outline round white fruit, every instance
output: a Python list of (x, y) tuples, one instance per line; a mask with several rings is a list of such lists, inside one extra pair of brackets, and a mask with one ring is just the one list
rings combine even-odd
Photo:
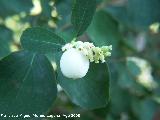
[(70, 48), (72, 49), (69, 49), (62, 54), (60, 61), (60, 67), (62, 72), (65, 77), (70, 78), (76, 79), (84, 77), (87, 73), (89, 68), (89, 59), (80, 51), (74, 48)]

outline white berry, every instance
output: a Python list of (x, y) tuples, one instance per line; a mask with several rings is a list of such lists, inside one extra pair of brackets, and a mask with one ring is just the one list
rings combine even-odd
[(70, 48), (72, 49), (69, 49), (62, 54), (60, 62), (60, 67), (62, 72), (65, 77), (70, 78), (76, 79), (84, 77), (87, 73), (89, 68), (89, 59), (80, 51), (74, 48)]

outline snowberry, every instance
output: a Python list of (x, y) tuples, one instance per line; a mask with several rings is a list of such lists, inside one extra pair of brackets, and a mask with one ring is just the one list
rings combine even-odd
[(70, 78), (76, 79), (84, 77), (88, 71), (89, 67), (89, 63), (90, 63), (88, 58), (81, 52), (83, 51), (80, 51), (74, 48), (71, 48), (67, 50), (62, 54), (60, 61), (60, 67), (62, 72), (65, 77)]
[(100, 63), (98, 62), (104, 63), (106, 58), (110, 56), (111, 56), (112, 45), (108, 46), (96, 47), (93, 43), (78, 41), (73, 41), (70, 43), (68, 43), (62, 47), (62, 51), (64, 52), (61, 58), (60, 63), (60, 67), (62, 72), (64, 76), (75, 79), (84, 77), (87, 73), (89, 68), (89, 63), (91, 62)]

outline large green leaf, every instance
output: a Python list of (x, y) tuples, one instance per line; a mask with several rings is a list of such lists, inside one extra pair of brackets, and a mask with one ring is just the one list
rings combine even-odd
[(74, 3), (72, 11), (72, 16), (71, 21), (73, 25), (74, 26), (77, 33), (77, 36), (81, 35), (87, 28), (91, 22), (96, 8), (96, 1), (94, 0), (74, 0)]
[(31, 114), (35, 113), (40, 114), (44, 113), (49, 109), (56, 98), (57, 93), (57, 89), (55, 81), (55, 75), (51, 65), (48, 60), (44, 55), (37, 54), (28, 52), (29, 51), (21, 51), (19, 52), (15, 52), (4, 58), (0, 61), (0, 108), (0, 113), (13, 114)]
[(7, 28), (4, 26), (0, 25), (0, 58), (4, 57), (5, 56), (10, 53), (10, 45), (12, 38), (12, 31)]
[(107, 12), (103, 11), (97, 11), (95, 15), (93, 20), (87, 31), (88, 34), (91, 39), (91, 41), (95, 43), (96, 45), (100, 46), (109, 45), (113, 45), (113, 50), (114, 52), (117, 45), (121, 38), (121, 37), (118, 30), (118, 24)]
[(21, 41), (23, 48), (31, 51), (42, 53), (50, 53), (52, 52), (61, 50), (62, 45), (66, 44), (65, 43), (63, 39), (54, 33), (46, 29), (38, 27), (33, 27), (35, 28), (30, 28), (24, 31), (21, 37)]
[(73, 80), (74, 79), (69, 79), (63, 76), (60, 70), (59, 69), (58, 75), (58, 79), (59, 83), (70, 98), (75, 104), (87, 109), (93, 109), (97, 108), (104, 107), (106, 106), (109, 100), (109, 73), (108, 68), (106, 64), (99, 64), (91, 63), (90, 66), (89, 70), (87, 74), (84, 78)]
[(119, 5), (114, 5), (108, 6), (107, 11), (109, 11), (117, 20), (133, 29), (140, 29), (142, 30), (148, 28), (149, 25), (155, 22), (160, 22), (160, 9), (159, 11), (160, 5), (160, 1), (158, 0), (129, 0), (125, 2), (125, 3), (118, 6)]
[(32, 0), (0, 0), (0, 6), (1, 4), (0, 11), (0, 16), (5, 17), (19, 13), (24, 12), (29, 12), (32, 7), (33, 7), (32, 2)]

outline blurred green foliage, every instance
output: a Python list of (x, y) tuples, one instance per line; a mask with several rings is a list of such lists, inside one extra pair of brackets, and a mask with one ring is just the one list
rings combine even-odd
[[(97, 2), (97, 8), (92, 22), (84, 35), (78, 37), (79, 40), (86, 41), (93, 41), (97, 46), (113, 44), (113, 50), (112, 57), (107, 60), (110, 72), (110, 101), (106, 107), (93, 110), (87, 110), (74, 105), (63, 91), (64, 90), (59, 89), (59, 95), (52, 109), (47, 114), (61, 114), (80, 113), (82, 118), (76, 118), (82, 120), (160, 120), (160, 43), (160, 10), (159, 12), (160, 4), (160, 0), (99, 0)], [(10, 53), (21, 49), (20, 38), (22, 31), (29, 27), (40, 26), (48, 29), (58, 34), (63, 38), (70, 42), (72, 37), (73, 38), (75, 30), (71, 23), (71, 18), (72, 0), (13, 0), (11, 1), (7, 0), (0, 0), (0, 59), (6, 56)], [(52, 54), (48, 54), (48, 58), (54, 62), (56, 57)], [(78, 93), (74, 93), (74, 91), (70, 91), (69, 95), (73, 97), (78, 96)], [(90, 83), (85, 83), (89, 86), (83, 86), (89, 94), (90, 89), (89, 88)], [(83, 100), (86, 96), (79, 98)], [(99, 95), (104, 93), (94, 93)], [(19, 68), (18, 72), (23, 71)], [(73, 88), (75, 87), (73, 82)], [(38, 56), (43, 58), (43, 56)], [(91, 103), (94, 101), (94, 98)]]

